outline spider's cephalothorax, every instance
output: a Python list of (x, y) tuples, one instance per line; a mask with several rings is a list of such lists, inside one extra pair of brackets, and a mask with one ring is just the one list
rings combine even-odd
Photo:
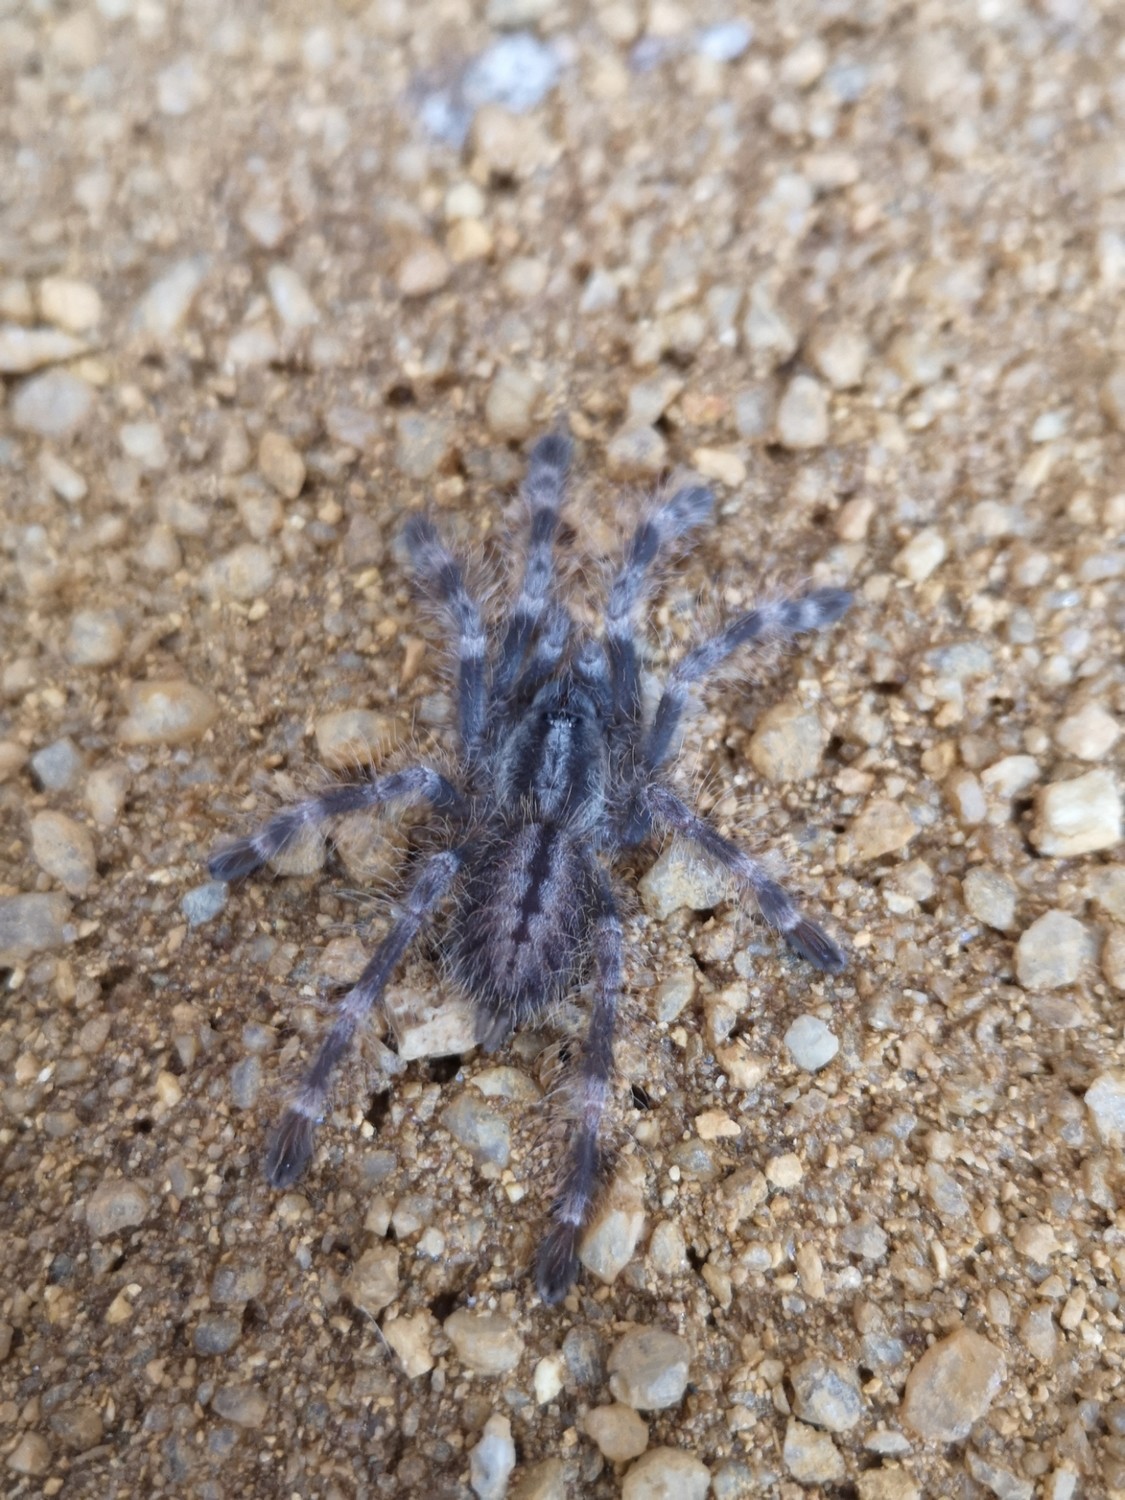
[(466, 585), (463, 567), (424, 516), (409, 521), (405, 536), (420, 583), (444, 608), (456, 633), (460, 772), (456, 783), (424, 765), (331, 788), (276, 815), (256, 833), (219, 849), (209, 863), (214, 878), (230, 881), (249, 874), (284, 851), (302, 830), (393, 801), (426, 803), (442, 820), (448, 847), (422, 858), (393, 924), (352, 989), (272, 1137), (266, 1159), (267, 1178), (278, 1188), (294, 1183), (312, 1157), (314, 1126), (325, 1114), (332, 1076), (426, 920), (448, 901), (452, 970), (478, 1012), (478, 1041), (490, 1050), (591, 976), (591, 1014), (577, 1074), (575, 1111), (549, 1229), (539, 1253), (536, 1284), (545, 1302), (558, 1302), (576, 1278), (578, 1239), (590, 1215), (606, 1166), (602, 1135), (613, 1070), (613, 1040), (622, 976), (622, 932), (608, 871), (615, 855), (657, 834), (676, 833), (692, 841), (751, 890), (763, 916), (800, 955), (824, 971), (842, 968), (844, 954), (752, 857), (683, 801), (662, 777), (692, 688), (745, 644), (786, 638), (836, 622), (851, 600), (843, 589), (821, 588), (748, 611), (686, 654), (670, 672), (651, 716), (642, 707), (637, 618), (653, 587), (653, 566), (711, 514), (712, 497), (705, 488), (685, 487), (654, 508), (638, 525), (610, 588), (602, 636), (581, 633), (554, 591), (553, 548), (571, 450), (565, 437), (541, 438), (532, 453), (524, 492), (530, 514), (530, 538), (519, 592), (490, 642), (479, 603)]

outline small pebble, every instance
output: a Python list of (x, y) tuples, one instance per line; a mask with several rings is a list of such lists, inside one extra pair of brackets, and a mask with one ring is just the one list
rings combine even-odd
[(510, 1131), (506, 1121), (469, 1092), (463, 1092), (441, 1113), (442, 1122), (453, 1137), (470, 1152), (477, 1166), (488, 1162), (500, 1167), (507, 1166), (510, 1156)]
[(1035, 1490), (1034, 1484), (1029, 1480), (1020, 1478), (1003, 1466), (996, 1464), (970, 1448), (966, 1455), (966, 1467), (973, 1478), (992, 1492), (1000, 1500), (1032, 1500)]
[(118, 738), (125, 744), (180, 744), (191, 743), (201, 738), (217, 719), (219, 711), (218, 703), (206, 691), (182, 681), (156, 681), (131, 684), (127, 691), (128, 712), (118, 729)]
[(839, 1051), (839, 1041), (822, 1020), (814, 1015), (804, 1015), (797, 1018), (786, 1031), (783, 1041), (795, 1065), (804, 1071), (815, 1072), (829, 1064)]
[(242, 1318), (224, 1314), (206, 1314), (199, 1321), (193, 1331), (193, 1346), (196, 1352), (205, 1356), (221, 1356), (230, 1352), (240, 1342), (242, 1330)]
[(258, 465), (262, 474), (268, 482), (281, 496), (290, 501), (296, 499), (304, 485), (306, 477), (306, 466), (301, 454), (284, 434), (274, 431), (267, 431), (262, 437), (258, 452)]
[(1088, 946), (1088, 936), (1085, 926), (1072, 916), (1060, 910), (1049, 910), (1025, 930), (1016, 945), (1015, 960), (1018, 981), (1025, 990), (1054, 989), (1073, 984), (1077, 981)]
[(30, 759), (32, 770), (41, 787), (48, 791), (66, 790), (74, 785), (84, 769), (84, 757), (71, 738), (63, 737), (33, 754)]
[(634, 1464), (626, 1475), (621, 1488), (621, 1500), (705, 1500), (711, 1485), (711, 1471), (694, 1455), (681, 1448), (661, 1447), (649, 1451)]
[(485, 1423), (480, 1440), (470, 1451), (470, 1487), (479, 1500), (502, 1500), (508, 1491), (508, 1481), (516, 1462), (516, 1452), (509, 1419), (501, 1414), (493, 1414)]
[(451, 272), (450, 262), (441, 250), (434, 244), (424, 244), (410, 251), (399, 266), (396, 279), (399, 292), (404, 298), (422, 298), (440, 290), (448, 283)]
[(56, 950), (73, 938), (69, 925), (71, 903), (60, 893), (35, 894), (0, 897), (0, 954), (20, 955)]
[(0, 329), (0, 374), (11, 375), (28, 374), (43, 367), (73, 359), (85, 352), (87, 346), (80, 340), (67, 333), (51, 328), (27, 328), (17, 325), (2, 325)]
[(458, 1309), (444, 1322), (443, 1329), (453, 1345), (456, 1356), (467, 1368), (480, 1374), (493, 1376), (508, 1373), (517, 1366), (523, 1353), (524, 1341), (508, 1319), (500, 1314), (474, 1312), (468, 1309)]
[(683, 1338), (659, 1329), (641, 1327), (624, 1334), (611, 1351), (608, 1363), (610, 1389), (615, 1399), (636, 1410), (658, 1410), (677, 1405), (683, 1396), (689, 1376), (691, 1359), (689, 1346)]
[(239, 1427), (251, 1429), (261, 1428), (270, 1412), (265, 1395), (256, 1385), (235, 1385), (220, 1388), (216, 1391), (211, 1403), (213, 1409), (221, 1417)]
[(661, 433), (651, 426), (625, 426), (608, 442), (606, 449), (607, 470), (612, 478), (620, 479), (652, 478), (660, 474), (668, 464), (667, 444)]
[(11, 418), (18, 428), (43, 437), (62, 439), (70, 437), (85, 423), (93, 408), (94, 389), (88, 382), (67, 371), (49, 370), (28, 380), (17, 389), (10, 405)]
[(868, 1471), (857, 1476), (857, 1488), (858, 1500), (920, 1500), (920, 1492), (917, 1484), (910, 1474), (901, 1469), (885, 1467)]
[(1125, 434), (1125, 363), (1118, 363), (1107, 376), (1100, 389), (1100, 404), (1103, 412), (1114, 428)]
[(267, 274), (267, 283), (272, 304), (283, 325), (293, 333), (319, 323), (320, 314), (300, 276), (288, 266), (278, 264), (271, 267)]
[(1057, 724), (1054, 735), (1056, 743), (1063, 751), (1082, 761), (1093, 762), (1103, 759), (1113, 747), (1121, 733), (1114, 717), (1098, 704), (1088, 702)]
[(734, 20), (708, 26), (698, 33), (696, 40), (696, 50), (703, 56), (718, 62), (733, 62), (743, 56), (749, 48), (753, 39), (753, 26), (742, 20)]
[(935, 528), (923, 528), (899, 552), (893, 560), (894, 569), (913, 583), (919, 583), (928, 579), (944, 560), (947, 554), (947, 546), (944, 536)]
[(798, 375), (791, 380), (779, 404), (776, 418), (778, 440), (781, 446), (796, 452), (824, 446), (829, 438), (829, 421), (828, 398), (823, 386), (811, 376)]
[(83, 475), (68, 463), (46, 449), (40, 454), (39, 465), (41, 474), (54, 493), (70, 505), (75, 505), (85, 498), (89, 487)]
[(250, 1056), (234, 1066), (231, 1071), (230, 1099), (235, 1108), (246, 1110), (253, 1108), (257, 1102), (263, 1079), (262, 1060), (257, 1056)]
[(118, 434), (122, 449), (128, 458), (134, 459), (142, 468), (154, 472), (162, 470), (168, 465), (168, 453), (161, 427), (155, 421), (140, 421), (122, 424)]
[(101, 667), (110, 665), (120, 659), (125, 647), (125, 634), (115, 610), (79, 610), (72, 618), (65, 648), (68, 659), (77, 667)]
[(652, 917), (662, 921), (681, 907), (696, 911), (707, 911), (730, 899), (731, 889), (729, 877), (715, 866), (705, 862), (693, 854), (685, 845), (673, 843), (659, 856), (639, 883), (639, 891), (644, 909)]
[(87, 778), (83, 792), (85, 803), (98, 827), (109, 828), (116, 823), (124, 807), (130, 783), (128, 768), (122, 764), (110, 764), (94, 768)]
[(613, 1180), (579, 1245), (579, 1259), (584, 1268), (604, 1284), (612, 1284), (633, 1258), (645, 1224), (645, 1216), (642, 1192), (632, 1178), (621, 1172)]
[(592, 1408), (582, 1420), (581, 1427), (610, 1463), (624, 1463), (640, 1456), (648, 1446), (649, 1432), (647, 1423), (629, 1406), (617, 1403)]
[(1102, 972), (1108, 984), (1119, 991), (1125, 991), (1125, 928), (1115, 927), (1107, 934), (1102, 950), (1101, 961)]
[(35, 1476), (45, 1473), (51, 1465), (51, 1451), (46, 1439), (41, 1434), (28, 1432), (22, 1435), (6, 1459), (7, 1467), (16, 1473), (23, 1475)]
[(1095, 1129), (1100, 1140), (1107, 1146), (1118, 1147), (1125, 1145), (1125, 1069), (1110, 1069), (1097, 1075), (1084, 1095), (1084, 1101), (1092, 1117)]
[(745, 483), (748, 473), (746, 462), (736, 452), (714, 448), (697, 448), (692, 455), (692, 465), (703, 478), (713, 480), (731, 489), (736, 489)]
[(353, 1304), (371, 1317), (375, 1317), (399, 1295), (399, 1250), (393, 1245), (381, 1244), (362, 1252), (342, 1284), (343, 1292)]
[(96, 856), (92, 837), (84, 826), (60, 812), (46, 810), (38, 813), (31, 819), (31, 834), (32, 852), (41, 869), (64, 887), (71, 896), (81, 897), (85, 895), (96, 878)]
[(200, 588), (207, 597), (217, 600), (232, 600), (249, 603), (268, 594), (276, 573), (273, 556), (267, 547), (248, 541), (208, 564), (200, 575)]
[(179, 261), (149, 287), (139, 303), (134, 320), (138, 326), (159, 339), (167, 339), (180, 330), (187, 318), (195, 298), (207, 274), (208, 262), (205, 257), (194, 257)]
[(846, 1472), (843, 1458), (829, 1435), (791, 1417), (787, 1424), (782, 1455), (786, 1469), (800, 1483), (806, 1485), (835, 1483), (843, 1480)]
[(420, 480), (431, 478), (446, 465), (454, 450), (455, 434), (451, 423), (444, 418), (408, 412), (400, 414), (397, 420), (397, 440), (395, 450), (395, 463), (399, 470), (410, 479)]
[(426, 1374), (433, 1368), (435, 1361), (432, 1349), (433, 1336), (436, 1325), (434, 1318), (427, 1310), (413, 1316), (390, 1319), (383, 1324), (383, 1335), (399, 1359), (408, 1378), (415, 1379)]
[(104, 1436), (104, 1423), (97, 1408), (87, 1403), (79, 1403), (75, 1405), (55, 1409), (50, 1415), (49, 1422), (51, 1430), (67, 1448), (74, 1452), (85, 1452), (99, 1444)]
[(347, 709), (320, 715), (313, 724), (318, 758), (323, 764), (335, 770), (351, 769), (358, 765), (370, 764), (382, 755), (393, 742), (393, 725), (386, 715), (373, 710)]
[(227, 1263), (216, 1268), (211, 1280), (210, 1295), (212, 1301), (221, 1305), (242, 1306), (248, 1302), (261, 1296), (266, 1286), (265, 1271), (257, 1264)]
[(902, 1420), (923, 1439), (944, 1443), (960, 1442), (968, 1436), (974, 1422), (984, 1415), (1000, 1391), (1006, 1378), (1006, 1365), (1002, 1353), (980, 1334), (962, 1327), (930, 1347), (913, 1367), (907, 1381), (904, 1401), (900, 1409)]
[(816, 709), (793, 701), (787, 701), (775, 705), (763, 714), (749, 743), (748, 752), (755, 769), (768, 781), (775, 783), (804, 780), (816, 774), (820, 767), (822, 755), (829, 739)]
[(861, 386), (870, 353), (870, 345), (865, 335), (859, 330), (846, 327), (826, 327), (817, 330), (810, 341), (809, 356), (815, 368), (835, 390), (848, 390)]
[(192, 889), (185, 894), (180, 903), (181, 910), (190, 927), (194, 928), (202, 925), (211, 920), (223, 910), (227, 903), (229, 893), (226, 884), (216, 881), (209, 881)]
[(64, 277), (48, 276), (39, 284), (38, 297), (41, 314), (49, 322), (74, 334), (84, 333), (94, 328), (102, 321), (103, 313), (102, 299), (96, 289), (89, 283)]
[(1031, 841), (1040, 853), (1048, 856), (1069, 857), (1111, 848), (1122, 840), (1122, 796), (1112, 774), (1107, 770), (1095, 770), (1075, 779), (1056, 782), (1040, 790), (1036, 800), (1036, 818), (1031, 831)]
[(1007, 876), (983, 866), (975, 866), (968, 871), (962, 880), (962, 891), (967, 910), (976, 919), (997, 930), (1008, 931), (1014, 927), (1018, 892), (1016, 886)]
[(907, 809), (899, 802), (886, 798), (878, 798), (869, 803), (855, 818), (851, 827), (849, 837), (856, 858), (864, 861), (877, 859), (905, 848), (916, 835), (917, 828)]
[(123, 1178), (102, 1182), (86, 1199), (85, 1212), (87, 1224), (95, 1240), (107, 1238), (144, 1223), (152, 1210), (151, 1197), (138, 1185)]
[(534, 409), (540, 393), (539, 383), (522, 371), (509, 367), (502, 367), (495, 376), (489, 389), (485, 404), (485, 420), (490, 431), (497, 437), (505, 441), (518, 441), (527, 437), (534, 424)]
[(488, 104), (499, 105), (517, 115), (533, 111), (554, 87), (560, 75), (561, 67), (554, 49), (528, 32), (500, 38), (477, 57), (466, 72), (463, 82), (465, 99), (473, 110)]

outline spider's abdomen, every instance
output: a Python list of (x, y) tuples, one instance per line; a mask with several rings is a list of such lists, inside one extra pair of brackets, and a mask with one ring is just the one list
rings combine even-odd
[(587, 853), (563, 824), (539, 822), (506, 829), (493, 848), (484, 848), (466, 884), (456, 918), (452, 954), (455, 975), (477, 1002), (480, 1012), (479, 1042), (490, 1050), (501, 1044), (510, 1032), (574, 989), (585, 954), (593, 873)]

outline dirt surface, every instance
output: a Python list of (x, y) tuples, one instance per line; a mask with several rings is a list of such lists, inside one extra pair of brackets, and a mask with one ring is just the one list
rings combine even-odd
[[(1121, 1193), (1125, 1098), (1125, 869), (1121, 845), (1125, 480), (1125, 14), (1110, 0), (815, 4), (516, 0), (248, 5), (0, 0), (0, 653), (2, 1216), (0, 1439), (8, 1495), (571, 1496), (1093, 1497), (1125, 1493)], [(709, 690), (676, 777), (727, 830), (785, 858), (794, 885), (850, 950), (846, 972), (825, 978), (785, 954), (748, 907), (651, 849), (620, 874), (633, 887), (615, 1183), (574, 1295), (545, 1310), (527, 1273), (549, 1209), (552, 1070), (583, 1006), (496, 1056), (410, 1062), (388, 1083), (373, 1056), (341, 1082), (311, 1173), (285, 1195), (263, 1181), (263, 1141), (332, 1000), (384, 927), (400, 842), (354, 836), (321, 872), (209, 886), (206, 853), (355, 753), (451, 749), (451, 710), (433, 630), (411, 597), (397, 540), (405, 514), (424, 505), (496, 575), (519, 533), (518, 481), (533, 437), (560, 422), (575, 436), (579, 471), (564, 544), (583, 611), (649, 489), (693, 471), (715, 485), (720, 515), (651, 612), (654, 675), (709, 623), (780, 583), (847, 583), (857, 600), (844, 622), (774, 665)], [(393, 994), (404, 1032), (444, 986), (423, 950)]]

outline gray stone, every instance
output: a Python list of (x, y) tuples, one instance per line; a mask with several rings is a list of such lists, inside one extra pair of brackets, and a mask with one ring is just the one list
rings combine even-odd
[(480, 1440), (470, 1451), (470, 1487), (479, 1500), (501, 1500), (507, 1495), (509, 1478), (515, 1466), (516, 1454), (509, 1418), (494, 1413), (485, 1423)]
[(101, 667), (111, 665), (120, 659), (125, 646), (125, 633), (115, 611), (87, 609), (78, 611), (71, 619), (66, 646), (67, 657), (74, 665), (82, 667)]
[(225, 883), (218, 881), (208, 881), (187, 891), (180, 902), (180, 909), (190, 927), (198, 927), (213, 919), (225, 908), (229, 895), (229, 888)]
[(1053, 989), (1075, 984), (1088, 946), (1087, 932), (1083, 924), (1067, 913), (1053, 909), (1045, 913), (1022, 934), (1017, 944), (1015, 956), (1017, 977), (1021, 986), (1028, 990)]
[(856, 1372), (843, 1363), (814, 1355), (793, 1367), (790, 1376), (794, 1391), (794, 1413), (803, 1421), (832, 1432), (847, 1432), (858, 1423), (863, 1414), (863, 1401)]
[(983, 866), (975, 866), (968, 871), (962, 880), (962, 891), (967, 909), (974, 918), (999, 931), (1008, 931), (1014, 927), (1018, 892), (1017, 887), (1007, 876)]
[(137, 307), (134, 321), (140, 328), (161, 339), (166, 339), (179, 330), (187, 318), (195, 297), (207, 274), (208, 262), (204, 256), (180, 260), (148, 288)]
[(1125, 1069), (1109, 1069), (1097, 1075), (1084, 1095), (1084, 1101), (1091, 1114), (1099, 1138), (1105, 1145), (1114, 1147), (1125, 1145)]
[(828, 1434), (791, 1418), (787, 1425), (783, 1449), (783, 1460), (789, 1473), (801, 1484), (826, 1484), (841, 1481), (845, 1476), (844, 1460)]
[(655, 1328), (637, 1328), (623, 1335), (614, 1346), (609, 1358), (610, 1389), (616, 1399), (637, 1410), (657, 1410), (677, 1405), (683, 1396), (689, 1376), (691, 1355), (687, 1342), (678, 1336)]
[(392, 1245), (380, 1244), (362, 1253), (343, 1282), (343, 1292), (354, 1305), (373, 1318), (397, 1298), (399, 1287), (399, 1251)]
[(798, 375), (791, 380), (779, 404), (777, 412), (777, 434), (779, 443), (790, 450), (801, 451), (823, 446), (829, 438), (829, 421), (828, 398), (823, 386), (811, 376)]
[(453, 1137), (470, 1152), (478, 1166), (486, 1162), (502, 1167), (506, 1166), (510, 1157), (510, 1133), (507, 1121), (468, 1092), (463, 1092), (442, 1113), (442, 1122)]
[(710, 1471), (699, 1459), (682, 1448), (660, 1447), (645, 1453), (631, 1468), (625, 1477), (621, 1490), (622, 1500), (705, 1500), (711, 1485)]
[(72, 739), (64, 737), (36, 752), (30, 758), (31, 769), (44, 790), (53, 791), (65, 790), (73, 786), (84, 768), (84, 757)]
[(63, 439), (72, 435), (84, 424), (93, 407), (94, 389), (88, 382), (67, 371), (50, 370), (27, 381), (17, 389), (11, 403), (11, 416), (16, 427), (43, 437)]
[(216, 1391), (211, 1404), (215, 1412), (226, 1420), (240, 1427), (255, 1429), (260, 1428), (266, 1420), (269, 1409), (265, 1396), (258, 1387), (247, 1385), (225, 1386)]
[(115, 1179), (102, 1182), (90, 1195), (86, 1202), (85, 1211), (87, 1224), (94, 1238), (99, 1239), (115, 1235), (144, 1223), (151, 1213), (152, 1205), (148, 1193), (137, 1184), (125, 1179)]
[(0, 954), (16, 956), (57, 949), (73, 938), (69, 925), (70, 903), (62, 894), (42, 894), (36, 893), (0, 898)]
[(458, 1309), (444, 1322), (443, 1328), (453, 1345), (457, 1358), (468, 1368), (482, 1375), (496, 1375), (508, 1373), (518, 1365), (524, 1349), (524, 1341), (507, 1317), (499, 1314), (477, 1313), (467, 1309)]
[(93, 840), (88, 830), (73, 819), (57, 811), (45, 810), (36, 814), (31, 821), (32, 852), (41, 869), (64, 887), (70, 895), (80, 897), (86, 894), (96, 877), (96, 856)]
[(962, 1441), (969, 1433), (974, 1422), (984, 1415), (999, 1392), (1006, 1378), (1006, 1366), (1002, 1353), (981, 1335), (962, 1327), (932, 1346), (916, 1363), (908, 1377), (901, 1415), (905, 1424), (925, 1439), (945, 1443)]
[(230, 1352), (241, 1340), (242, 1318), (224, 1314), (207, 1314), (201, 1318), (193, 1331), (193, 1346), (197, 1353), (206, 1356), (221, 1356)]

